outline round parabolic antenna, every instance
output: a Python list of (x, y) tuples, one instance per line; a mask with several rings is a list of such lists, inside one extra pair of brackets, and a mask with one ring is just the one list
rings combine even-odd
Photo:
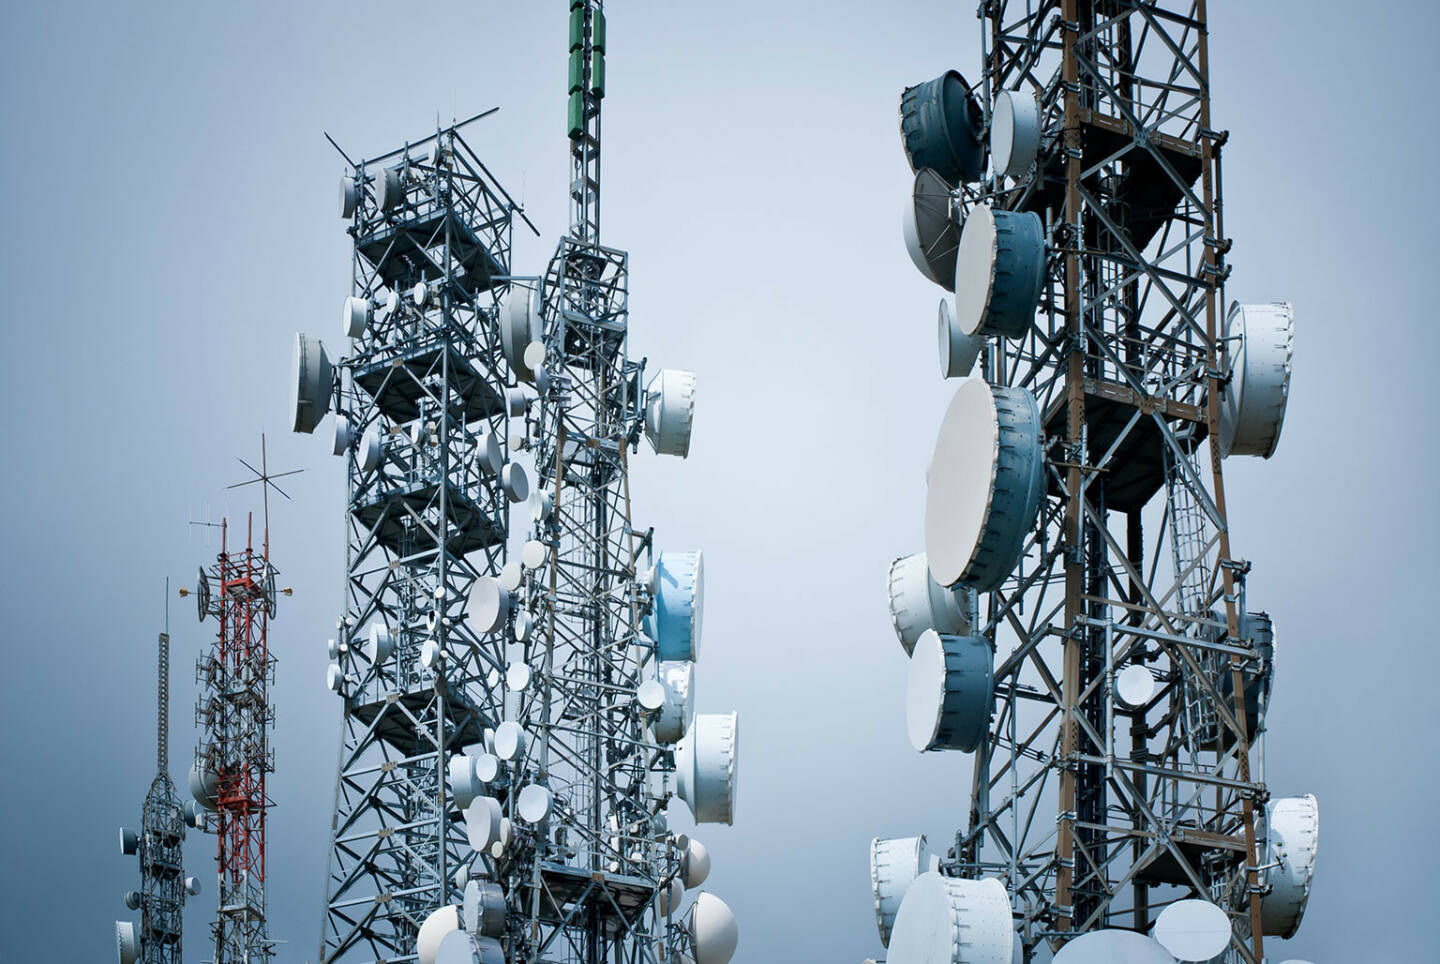
[(876, 838), (872, 840), (870, 852), (871, 881), (877, 927), (882, 944), (888, 946), (896, 915), (907, 890), (913, 881), (927, 871), (928, 857), (926, 838), (922, 835), (917, 837), (889, 839)]
[(122, 827), (119, 830), (120, 841), (122, 850), (122, 855), (134, 855), (138, 853), (139, 837), (137, 831), (132, 828)]
[(703, 616), (703, 553), (661, 552), (655, 567), (653, 610), (646, 622), (657, 644), (658, 658), (663, 661), (694, 661), (698, 656)]
[(544, 565), (549, 555), (549, 546), (537, 540), (528, 540), (522, 548), (521, 560), (525, 568), (532, 569), (538, 569)]
[(959, 73), (952, 70), (930, 81), (904, 90), (900, 103), (901, 132), (904, 149), (912, 170), (933, 169), (953, 187), (961, 181), (977, 181), (984, 175), (984, 147), (980, 133), (983, 126), (983, 114), (968, 85)]
[(1226, 318), (1227, 339), (1232, 346), (1229, 388), (1222, 394), (1220, 410), (1220, 443), (1222, 455), (1249, 455), (1269, 458), (1278, 446), (1287, 404), (1293, 353), (1293, 307), (1287, 303), (1253, 305), (1234, 304)]
[(697, 380), (694, 372), (675, 369), (663, 369), (648, 383), (645, 401), (645, 430), (647, 439), (657, 454), (682, 457), (687, 457), (693, 428)]
[(681, 860), (681, 880), (685, 889), (693, 889), (702, 885), (708, 877), (711, 869), (711, 859), (708, 849), (698, 841), (687, 838)]
[(120, 964), (135, 964), (139, 954), (139, 944), (133, 923), (128, 921), (116, 921), (115, 926), (117, 957)]
[(351, 438), (351, 430), (348, 417), (343, 414), (337, 414), (334, 423), (332, 453), (337, 456), (342, 456), (348, 450)]
[(657, 711), (663, 706), (666, 696), (666, 690), (664, 686), (659, 680), (653, 679), (642, 682), (636, 690), (636, 699), (638, 703), (645, 712), (650, 713)]
[(474, 758), (474, 765), (477, 778), (484, 784), (490, 784), (498, 779), (500, 771), (500, 762), (498, 757), (491, 753), (487, 752), (481, 754)]
[(733, 824), (735, 799), (738, 734), (738, 713), (726, 714), (698, 714), (684, 737), (679, 741), (676, 751), (678, 793), (689, 807), (697, 823), (716, 823)]
[(367, 473), (375, 470), (380, 464), (383, 457), (383, 442), (379, 431), (373, 428), (366, 430), (362, 440), (360, 459), (361, 470)]
[(507, 903), (500, 885), (490, 881), (471, 881), (465, 885), (462, 907), (462, 918), (466, 930), (492, 937), (504, 934)]
[(1039, 106), (1032, 94), (1020, 91), (1002, 90), (996, 97), (991, 119), (990, 146), (992, 164), (997, 172), (1014, 178), (1024, 174), (1034, 162), (1038, 153), (1040, 130)]
[(695, 949), (695, 964), (729, 964), (738, 944), (739, 933), (738, 924), (732, 911), (724, 901), (712, 894), (702, 892), (697, 897), (692, 910), (691, 933)]
[(925, 517), (926, 550), (929, 570), (938, 584), (951, 587), (960, 581), (979, 591), (996, 589), (1013, 570), (1036, 517), (1043, 488), (1043, 459), (1040, 414), (1032, 394), (1021, 388), (991, 386), (979, 378), (961, 381), (945, 414), (932, 455), (928, 478)]
[(441, 942), (447, 934), (460, 929), (459, 908), (453, 905), (448, 905), (438, 909), (430, 914), (421, 925), (416, 940), (416, 952), (420, 964), (435, 964), (436, 956)]
[(1143, 706), (1153, 697), (1156, 687), (1154, 677), (1148, 668), (1140, 664), (1132, 663), (1117, 674), (1115, 681), (1116, 693), (1121, 701), (1131, 707)]
[(392, 654), (394, 650), (394, 638), (385, 625), (380, 623), (371, 624), (363, 648), (365, 655), (371, 663), (380, 663), (386, 661)]
[(452, 757), (447, 765), (447, 782), (456, 807), (465, 810), (483, 791), (475, 771), (474, 760), (463, 753)]
[(985, 637), (942, 635), (929, 629), (917, 642), (909, 664), (906, 700), (907, 731), (912, 747), (918, 751), (947, 750), (974, 751), (986, 734), (994, 697), (993, 658)]
[(978, 204), (971, 209), (962, 228), (955, 269), (955, 318), (962, 331), (968, 334), (986, 334), (1017, 338), (1025, 334), (1031, 326), (1045, 281), (1045, 244), (1043, 226), (1037, 214), (994, 209), (989, 204)]
[(504, 565), (498, 578), (500, 586), (508, 592), (515, 592), (520, 588), (523, 578), (523, 569), (518, 560), (512, 559)]
[(906, 206), (902, 222), (902, 233), (909, 256), (923, 276), (947, 290), (953, 289), (956, 253), (959, 242), (959, 227), (951, 211), (951, 186), (933, 170), (925, 168), (917, 172), (911, 198)]
[(468, 608), (469, 617), (477, 632), (484, 634), (496, 632), (504, 624), (510, 610), (510, 594), (495, 577), (484, 576), (477, 579), (471, 591)]
[(1013, 949), (1010, 900), (1003, 884), (995, 879), (972, 880), (944, 877), (934, 872), (928, 872), (915, 879), (907, 890), (895, 920), (886, 957), (887, 964), (1011, 964)]
[(1262, 897), (1261, 908), (1263, 934), (1289, 939), (1296, 933), (1303, 919), (1313, 880), (1318, 849), (1318, 800), (1312, 795), (1274, 800), (1268, 808), (1265, 838), (1265, 862), (1269, 868), (1261, 875), (1271, 891)]
[(333, 384), (333, 370), (329, 359), (319, 339), (303, 333), (296, 333), (292, 358), (291, 401), (292, 431), (311, 434), (329, 409)]
[(1217, 957), (1228, 947), (1232, 930), (1229, 918), (1219, 906), (1207, 900), (1188, 899), (1175, 902), (1164, 909), (1156, 919), (1153, 929), (1153, 937), (1180, 962), (1205, 962)]
[(377, 206), (383, 211), (389, 211), (399, 206), (404, 198), (403, 182), (400, 169), (383, 169), (376, 173), (374, 186)]
[(502, 814), (500, 802), (495, 797), (481, 796), (475, 798), (464, 810), (467, 839), (472, 849), (478, 852), (483, 852), (500, 838)]
[(526, 501), (530, 492), (528, 475), (523, 465), (516, 462), (509, 462), (504, 465), (501, 472), (501, 483), (506, 495), (510, 502), (516, 504)]
[(137, 891), (132, 890), (126, 892), (124, 898), (124, 902), (127, 908), (131, 910), (136, 910), (140, 908), (141, 902), (141, 894)]
[(1131, 931), (1115, 929), (1104, 929), (1084, 934), (1067, 943), (1054, 958), (1054, 964), (1174, 964), (1174, 957), (1154, 938)]
[(531, 667), (523, 661), (517, 661), (508, 667), (506, 673), (506, 684), (511, 691), (518, 692), (524, 691), (529, 685), (533, 675)]
[(937, 332), (939, 352), (938, 356), (942, 378), (959, 378), (969, 376), (984, 346), (985, 338), (982, 334), (967, 334), (958, 324), (949, 302), (942, 297), (939, 307)]
[(326, 679), (326, 684), (328, 689), (332, 692), (339, 693), (344, 681), (344, 673), (341, 667), (336, 663), (332, 662), (327, 666)]
[(189, 775), (189, 786), (193, 798), (197, 804), (206, 810), (213, 812), (217, 809), (216, 795), (218, 791), (218, 776), (214, 771), (204, 767), (202, 761), (197, 759), (192, 765)]
[(487, 430), (481, 433), (476, 440), (476, 454), (477, 464), (481, 472), (486, 475), (495, 475), (500, 473), (504, 465), (504, 456), (498, 434)]
[(372, 308), (368, 299), (351, 296), (346, 298), (343, 310), (342, 325), (345, 336), (352, 339), (360, 338), (372, 320)]
[(342, 175), (339, 186), (339, 194), (341, 214), (342, 218), (349, 219), (353, 216), (359, 204), (360, 192), (357, 182), (353, 175)]
[(530, 784), (520, 790), (516, 807), (516, 811), (521, 819), (532, 825), (539, 824), (549, 815), (553, 798), (551, 791), (547, 788), (538, 784)]
[(513, 284), (502, 298), (500, 314), (500, 327), (502, 352), (512, 368), (527, 378), (533, 377), (533, 373), (525, 366), (524, 353), (529, 343), (541, 339), (542, 323), (535, 290)]
[(964, 634), (969, 632), (969, 591), (963, 587), (942, 587), (934, 580), (929, 571), (924, 552), (894, 560), (890, 568), (887, 584), (892, 625), (908, 656), (913, 650), (914, 644), (926, 630), (933, 629), (943, 634)]
[(651, 726), (657, 741), (665, 745), (671, 745), (679, 741), (685, 734), (693, 717), (693, 663), (686, 661), (659, 662), (657, 672), (659, 681), (664, 688), (664, 700)]
[(525, 731), (518, 721), (508, 720), (501, 723), (495, 730), (494, 745), (496, 754), (501, 760), (514, 761), (523, 755), (527, 740)]
[(678, 909), (683, 898), (684, 888), (678, 878), (672, 878), (668, 884), (662, 885), (657, 896), (657, 906), (660, 917), (669, 916), (672, 912)]

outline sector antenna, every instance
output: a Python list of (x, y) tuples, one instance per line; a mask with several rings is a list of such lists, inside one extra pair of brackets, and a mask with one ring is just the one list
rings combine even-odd
[(902, 148), (916, 177), (903, 224), (904, 246), (924, 279), (952, 290), (939, 312), (940, 369), (951, 388), (948, 407), (937, 415), (923, 510), (925, 542), (890, 568), (890, 615), (910, 670), (903, 702), (908, 742), (939, 766), (965, 761), (973, 771), (968, 820), (947, 846), (904, 834), (872, 843), (871, 865), (878, 930), (890, 963), (1206, 960), (1235, 964), (1265, 960), (1265, 940), (1295, 934), (1308, 901), (1318, 845), (1318, 805), (1310, 795), (1273, 800), (1264, 779), (1264, 739), (1276, 665), (1276, 622), (1247, 596), (1248, 550), (1275, 556), (1229, 525), (1224, 478), (1227, 460), (1276, 454), (1288, 400), (1295, 316), (1288, 303), (1227, 303), (1231, 244), (1222, 223), (1221, 155), (1228, 136), (1210, 116), (1207, 6), (1198, 0), (997, 2), (980, 5), (982, 70), (973, 84), (954, 70), (904, 90), (899, 101)]

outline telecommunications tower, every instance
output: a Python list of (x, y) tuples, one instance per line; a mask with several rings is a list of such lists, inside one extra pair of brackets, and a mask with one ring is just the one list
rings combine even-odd
[(215, 964), (251, 964), (273, 958), (275, 941), (268, 935), (266, 899), (266, 814), (271, 804), (266, 788), (267, 776), (274, 771), (274, 758), (268, 735), (275, 718), (268, 691), (274, 678), (275, 660), (268, 648), (268, 627), (276, 614), (279, 595), (291, 595), (290, 588), (276, 588), (277, 568), (269, 561), (268, 494), (274, 479), (293, 472), (269, 475), (262, 436), (262, 467), (258, 471), (241, 461), (256, 477), (239, 485), (260, 482), (265, 509), (260, 550), (253, 547), (253, 519), (248, 519), (244, 549), (230, 549), (228, 519), (220, 523), (221, 549), (214, 564), (199, 568), (194, 589), (181, 588), (181, 596), (195, 595), (199, 621), (214, 617), (219, 629), (209, 651), (196, 660), (197, 697), (195, 715), (201, 734), (188, 780), (193, 799), (186, 812), (191, 825), (217, 835), (217, 908), (212, 930)]
[(699, 964), (726, 964), (739, 936), (725, 903), (704, 892), (682, 909), (683, 891), (702, 883), (710, 868), (705, 847), (668, 829), (665, 807), (678, 794), (700, 822), (731, 822), (734, 804), (735, 715), (693, 715), (691, 683), (701, 628), (701, 554), (654, 551), (652, 533), (632, 525), (626, 472), (643, 434), (660, 454), (688, 454), (695, 376), (669, 369), (644, 382), (644, 364), (628, 357), (628, 254), (599, 244), (600, 110), (605, 91), (605, 15), (598, 0), (574, 0), (569, 9), (570, 229), (541, 277), (511, 274), (512, 220), (523, 212), (461, 136), (473, 117), (375, 159), (351, 161), (341, 183), (341, 211), (354, 242), (352, 293), (342, 309), (347, 354), (332, 361), (317, 338), (296, 339), (294, 429), (309, 433), (333, 410), (335, 454), (347, 459), (349, 484), (346, 608), (332, 644), (328, 683), (344, 705), (321, 960), (586, 964), (693, 959)]
[(894, 626), (910, 662), (905, 722), (915, 750), (972, 753), (973, 776), (968, 825), (932, 854), (924, 836), (874, 840), (871, 861), (877, 924), (891, 964), (1031, 961), (1046, 947), (1064, 964), (1118, 960), (1262, 962), (1264, 938), (1292, 936), (1304, 912), (1314, 868), (1319, 814), (1313, 796), (1271, 800), (1263, 776), (1263, 738), (1274, 670), (1275, 638), (1271, 617), (1247, 600), (1243, 537), (1228, 526), (1222, 466), (1228, 456), (1271, 456), (1279, 438), (1289, 386), (1293, 316), (1289, 304), (1224, 305), (1231, 243), (1223, 231), (1220, 157), (1226, 137), (1211, 117), (1205, 0), (995, 0), (981, 5), (983, 75), (973, 87), (952, 70), (901, 95), (901, 138), (916, 179), (903, 226), (916, 268), (955, 297), (939, 305), (941, 376), (956, 380), (926, 475), (925, 552), (895, 561), (888, 584)]
[(166, 629), (158, 635), (157, 700), (157, 772), (143, 805), (141, 831), (121, 827), (120, 836), (123, 854), (138, 856), (141, 869), (141, 889), (124, 894), (127, 908), (142, 911), (142, 920), (138, 936), (132, 922), (116, 921), (117, 953), (121, 964), (181, 964), (183, 907), (186, 896), (198, 894), (199, 886), (194, 877), (184, 877), (182, 850), (187, 817), (168, 772), (169, 718), (168, 583)]

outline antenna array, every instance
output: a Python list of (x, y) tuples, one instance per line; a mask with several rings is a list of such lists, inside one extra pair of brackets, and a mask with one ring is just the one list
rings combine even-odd
[(1227, 136), (1211, 123), (1204, 1), (1064, 0), (982, 4), (984, 74), (975, 88), (953, 71), (902, 94), (901, 136), (917, 182), (905, 216), (906, 245), (923, 276), (954, 293), (954, 307), (941, 301), (941, 375), (959, 379), (928, 468), (924, 553), (897, 561), (890, 578), (891, 615), (910, 660), (906, 721), (915, 750), (974, 753), (969, 823), (942, 854), (929, 855), (924, 838), (877, 839), (871, 847), (877, 918), (890, 963), (1032, 960), (1043, 942), (1074, 963), (1154, 952), (1159, 960), (1262, 961), (1264, 937), (1293, 935), (1308, 897), (1318, 823), (1313, 796), (1267, 802), (1262, 741), (1275, 665), (1271, 617), (1246, 606), (1248, 563), (1233, 552), (1222, 471), (1226, 456), (1273, 454), (1285, 413), (1293, 322), (1288, 304), (1224, 306), (1230, 242), (1223, 234), (1220, 157)]

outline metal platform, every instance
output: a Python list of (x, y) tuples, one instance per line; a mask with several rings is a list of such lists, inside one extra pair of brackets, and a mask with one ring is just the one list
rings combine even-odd
[[(405, 755), (410, 756), (434, 747), (434, 734), (430, 732), (417, 733), (417, 728), (433, 717), (427, 710), (436, 697), (436, 688), (425, 686), (405, 692), (389, 692), (379, 699), (364, 703), (351, 702), (350, 712), (374, 732), (376, 737)], [(449, 725), (450, 749), (455, 750), (480, 742), (483, 737), (483, 721), (473, 704), (448, 684), (437, 683), (444, 687), (444, 716)], [(428, 721), (423, 726), (433, 726)]]
[[(392, 286), (403, 281), (434, 281), (445, 278), (443, 247), (449, 239), (452, 261), (463, 273), (450, 279), (470, 295), (492, 288), (505, 271), (494, 256), (481, 242), (473, 230), (459, 218), (448, 205), (406, 211), (409, 217), (392, 219), (382, 222), (373, 230), (356, 235), (356, 252), (372, 264), (379, 275)], [(431, 249), (442, 249), (438, 257), (431, 254)]]
[[(438, 508), (440, 487), (434, 480), (426, 479), (409, 485), (378, 491), (368, 501), (357, 501), (350, 510), (360, 524), (373, 533), (376, 540), (397, 555), (408, 555), (436, 549), (437, 540), (434, 530), (436, 512), (430, 512), (432, 506)], [(460, 555), (503, 542), (506, 530), (457, 486), (447, 485), (445, 503), (449, 533), (445, 547), (452, 553)]]
[(656, 893), (656, 884), (641, 878), (598, 872), (548, 862), (541, 865), (540, 918), (548, 922), (557, 924), (596, 921), (607, 934), (612, 936), (627, 931), (640, 922), (646, 909)]
[(432, 397), (424, 382), (447, 368), (451, 387), (463, 406), (460, 414), (469, 423), (501, 412), (505, 402), (498, 392), (464, 354), (440, 338), (428, 342), (412, 345), (397, 353), (377, 355), (373, 360), (354, 369), (354, 383), (372, 398), (385, 415), (398, 422), (408, 421), (419, 416), (422, 399)]

